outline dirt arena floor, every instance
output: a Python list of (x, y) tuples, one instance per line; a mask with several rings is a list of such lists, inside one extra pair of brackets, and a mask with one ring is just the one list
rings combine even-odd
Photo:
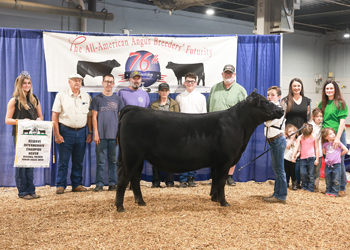
[(340, 198), (329, 197), (322, 193), (325, 189), (325, 181), (321, 180), (321, 193), (311, 193), (304, 191), (288, 191), (287, 204), (268, 204), (261, 199), (273, 192), (272, 182), (258, 183), (253, 182), (237, 183), (236, 187), (226, 187), (226, 198), (231, 207), (220, 207), (218, 203), (211, 202), (209, 197), (210, 187), (207, 182), (197, 182), (198, 186), (194, 188), (150, 188), (150, 183), (142, 182), (142, 190), (147, 206), (141, 208), (135, 204), (132, 191), (127, 191), (124, 204), (126, 212), (117, 214), (114, 204), (115, 192), (92, 192), (93, 186), (86, 193), (71, 193), (69, 187), (64, 195), (55, 195), (55, 187), (38, 187), (37, 192), (42, 198), (29, 201), (17, 198), (17, 188), (0, 188), (0, 249), (198, 249), (350, 249), (350, 195)]

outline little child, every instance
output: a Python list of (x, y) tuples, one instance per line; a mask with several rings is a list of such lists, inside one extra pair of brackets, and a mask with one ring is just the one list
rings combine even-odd
[[(295, 161), (292, 161), (292, 154), (296, 144), (296, 136), (295, 132), (297, 131), (297, 127), (291, 124), (287, 124), (285, 130), (284, 136), (286, 137), (287, 143), (286, 149), (284, 155), (284, 167), (286, 174), (287, 188), (289, 185), (289, 181), (291, 177), (292, 183), (292, 190), (297, 190), (297, 184), (295, 172)], [(299, 151), (297, 156), (298, 157), (299, 155)]]
[[(274, 171), (275, 175), (275, 179), (274, 192), (271, 196), (262, 198), (264, 201), (272, 203), (286, 203), (287, 189), (286, 175), (284, 168), (284, 153), (286, 146), (286, 140), (283, 134), (283, 129), (284, 121), (283, 116), (281, 118), (272, 120), (265, 122), (265, 134), (268, 142), (272, 160), (272, 167)], [(273, 86), (268, 88), (267, 95), (267, 99), (272, 102), (276, 105), (280, 105), (279, 101), (281, 97), (281, 90), (278, 86)]]
[(300, 146), (300, 169), (302, 185), (302, 189), (307, 190), (305, 191), (313, 192), (314, 190), (315, 177), (314, 175), (315, 169), (315, 165), (318, 165), (319, 161), (318, 152), (319, 151), (318, 146), (318, 139), (312, 134), (313, 128), (311, 124), (305, 123), (302, 125), (305, 126), (301, 131), (302, 135), (299, 136), (296, 143), (296, 147), (294, 149), (292, 159), (295, 161), (297, 157), (297, 151)]
[(314, 191), (317, 192), (319, 191), (320, 170), (321, 169), (322, 161), (323, 152), (322, 154), (321, 134), (322, 124), (323, 118), (323, 114), (321, 109), (317, 107), (312, 112), (312, 116), (313, 120), (309, 123), (313, 126), (313, 132), (312, 134), (318, 139), (319, 145), (319, 162), (317, 166), (315, 166), (315, 180)]
[(341, 165), (340, 167), (341, 160), (341, 156), (345, 155), (348, 151), (347, 147), (340, 142), (339, 148), (334, 149), (333, 145), (336, 135), (334, 128), (325, 128), (321, 130), (321, 135), (323, 147), (323, 153), (325, 156), (325, 168), (326, 190), (326, 195), (333, 197), (337, 197), (340, 189), (341, 171)]

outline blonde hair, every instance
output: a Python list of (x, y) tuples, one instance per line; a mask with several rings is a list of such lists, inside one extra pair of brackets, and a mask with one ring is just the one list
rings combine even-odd
[(33, 94), (33, 89), (32, 82), (30, 76), (26, 71), (26, 73), (22, 72), (21, 75), (20, 75), (16, 78), (14, 91), (12, 97), (14, 97), (19, 102), (18, 109), (20, 110), (22, 105), (26, 110), (29, 110), (30, 108), (27, 103), (27, 97), (24, 90), (23, 91), (22, 85), (24, 81), (25, 80), (29, 80), (29, 81), (31, 85), (31, 89), (29, 90), (28, 95), (29, 100), (33, 105), (35, 109), (38, 104), (37, 101)]
[(335, 132), (333, 133), (336, 134), (335, 130), (332, 128), (328, 128), (330, 127), (326, 128), (325, 128), (321, 130), (321, 141), (322, 145), (327, 142), (329, 141), (325, 138), (329, 135), (330, 130), (331, 131)]
[(291, 128), (293, 128), (295, 133), (298, 129), (297, 128), (297, 127), (292, 124), (287, 124), (285, 128), (285, 133), (288, 137), (288, 130)]

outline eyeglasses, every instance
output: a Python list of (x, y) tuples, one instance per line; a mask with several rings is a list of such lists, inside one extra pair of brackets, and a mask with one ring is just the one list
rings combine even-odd
[(115, 82), (113, 81), (104, 81), (104, 83), (111, 85)]
[(189, 80), (185, 81), (185, 83), (190, 84), (195, 84), (197, 82), (195, 81), (187, 81)]

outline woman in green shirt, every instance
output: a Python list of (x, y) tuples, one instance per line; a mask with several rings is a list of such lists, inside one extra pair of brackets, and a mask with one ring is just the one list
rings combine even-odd
[[(343, 145), (347, 146), (345, 129), (345, 120), (348, 115), (348, 108), (345, 101), (342, 96), (338, 84), (334, 81), (329, 80), (324, 83), (322, 94), (322, 102), (317, 105), (321, 108), (324, 115), (323, 122), (323, 129), (328, 127), (333, 128), (336, 132), (336, 138), (333, 144), (333, 148), (338, 148), (341, 141)], [(345, 196), (345, 187), (347, 183), (346, 173), (344, 161), (345, 155), (341, 156), (341, 179), (339, 196)]]

